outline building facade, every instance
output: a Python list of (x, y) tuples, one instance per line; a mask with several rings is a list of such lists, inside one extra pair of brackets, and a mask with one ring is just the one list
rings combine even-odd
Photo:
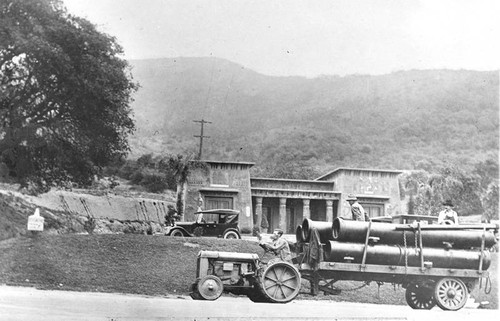
[(355, 194), (370, 217), (374, 217), (399, 214), (403, 213), (403, 203), (400, 197), (398, 177), (402, 171), (352, 168), (339, 168), (313, 180), (302, 180), (250, 177), (250, 170), (254, 163), (240, 162), (202, 161), (207, 164), (206, 168), (192, 170), (188, 178), (185, 201), (185, 220), (194, 220), (194, 213), (199, 210), (222, 208), (228, 208), (240, 211), (240, 230), (250, 232), (253, 226), (259, 226), (265, 231), (271, 231), (275, 228), (281, 228), (287, 233), (295, 233), (296, 227), (306, 218), (319, 221), (332, 221), (337, 217), (351, 218), (349, 205), (345, 200), (348, 194)]
[(194, 213), (199, 210), (218, 209), (222, 208), (239, 210), (240, 214), (239, 221), (240, 229), (244, 228), (249, 229), (253, 226), (252, 207), (251, 208), (252, 201), (250, 183), (250, 169), (255, 163), (243, 162), (203, 161), (207, 166), (203, 168), (193, 168), (188, 175), (185, 199), (185, 212), (184, 219), (187, 221), (195, 221)]

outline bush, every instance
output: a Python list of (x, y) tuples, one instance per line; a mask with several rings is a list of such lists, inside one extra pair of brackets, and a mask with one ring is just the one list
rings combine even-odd
[(252, 230), (250, 228), (246, 227), (245, 227), (240, 230), (241, 234), (251, 234), (252, 232)]
[(148, 192), (155, 193), (161, 192), (164, 190), (168, 187), (164, 178), (162, 174), (145, 174), (139, 184), (143, 186), (147, 189)]

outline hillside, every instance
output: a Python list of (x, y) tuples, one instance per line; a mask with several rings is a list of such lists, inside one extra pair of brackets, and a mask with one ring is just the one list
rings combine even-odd
[(133, 105), (138, 130), (131, 140), (132, 158), (147, 153), (158, 154), (197, 151), (198, 141), (193, 135), (199, 135), (200, 127), (193, 120), (205, 119), (213, 123), (205, 125), (204, 135), (210, 136), (204, 143), (204, 158), (213, 159), (255, 161), (256, 171), (276, 162), (293, 160), (315, 166), (320, 172), (340, 166), (348, 166), (411, 169), (422, 163), (435, 164), (452, 161), (467, 166), (488, 159), (498, 160), (499, 134), (499, 71), (488, 72), (439, 70), (397, 72), (380, 76), (354, 75), (342, 77), (326, 76), (310, 79), (302, 77), (274, 77), (262, 75), (225, 60), (214, 58), (172, 58), (132, 61), (134, 78), (142, 85), (135, 97)]
[(24, 194), (17, 191), (17, 185), (0, 184), (0, 240), (21, 236), (29, 233), (26, 229), (28, 218), (38, 208), (41, 216), (45, 219), (44, 229), (45, 233), (54, 234), (79, 233), (87, 233), (89, 229), (89, 222), (90, 218), (95, 223), (90, 232), (101, 233), (149, 234), (161, 233), (167, 206), (175, 202), (171, 193), (157, 194), (115, 190), (75, 190), (70, 191), (54, 189), (46, 193), (35, 196)]

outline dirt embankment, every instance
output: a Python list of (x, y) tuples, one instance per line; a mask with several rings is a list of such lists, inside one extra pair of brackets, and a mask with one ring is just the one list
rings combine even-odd
[(36, 208), (40, 208), (40, 215), (45, 218), (44, 232), (57, 234), (68, 233), (80, 233), (87, 232), (103, 234), (108, 233), (150, 233), (161, 233), (165, 215), (169, 204), (174, 204), (174, 199), (170, 196), (152, 194), (144, 195), (120, 195), (103, 191), (89, 191), (85, 190), (71, 191), (57, 190), (36, 196), (26, 195), (18, 192), (9, 186), (3, 185), (0, 189), (0, 240), (27, 234), (27, 225), (28, 217), (33, 214)]

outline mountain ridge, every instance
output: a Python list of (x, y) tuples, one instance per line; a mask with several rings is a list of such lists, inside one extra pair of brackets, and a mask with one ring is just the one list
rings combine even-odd
[(200, 133), (199, 124), (192, 121), (203, 119), (213, 122), (205, 125), (204, 134), (211, 137), (204, 141), (204, 159), (254, 161), (259, 169), (280, 161), (293, 161), (306, 162), (311, 166), (322, 169), (345, 166), (396, 168), (415, 168), (417, 162), (440, 163), (451, 160), (467, 165), (490, 158), (498, 158), (498, 71), (441, 70), (422, 70), (400, 71), (384, 75), (321, 76), (316, 78), (267, 76), (221, 58), (177, 58), (131, 60), (133, 77), (141, 86), (131, 106), (136, 116), (137, 131), (131, 139), (132, 158), (148, 153), (156, 154), (196, 152), (198, 141), (194, 136)]

